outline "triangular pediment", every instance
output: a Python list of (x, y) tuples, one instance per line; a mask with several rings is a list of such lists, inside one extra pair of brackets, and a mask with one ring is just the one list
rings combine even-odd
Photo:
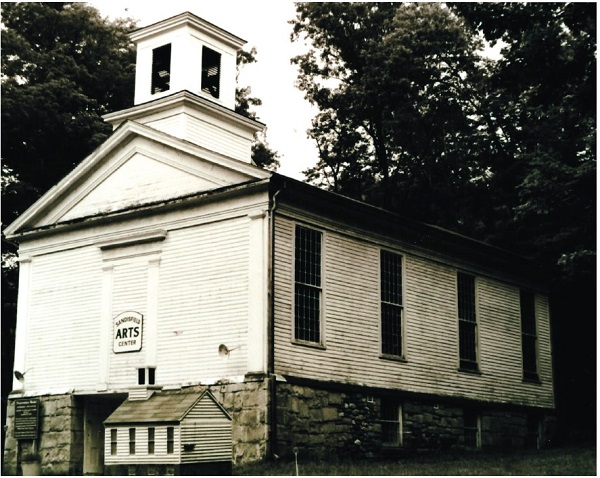
[(216, 153), (134, 122), (126, 122), (101, 146), (58, 184), (41, 198), (19, 218), (7, 228), (7, 236), (24, 231), (106, 214), (204, 192), (256, 179), (267, 178), (270, 173), (254, 166)]

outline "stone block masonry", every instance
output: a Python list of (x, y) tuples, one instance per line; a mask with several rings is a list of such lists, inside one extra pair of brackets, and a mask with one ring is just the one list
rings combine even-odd
[[(490, 449), (541, 447), (547, 444), (552, 434), (554, 420), (553, 415), (540, 410), (504, 405), (470, 402), (440, 397), (419, 398), (389, 391), (372, 392), (368, 389), (357, 387), (345, 387), (341, 390), (331, 386), (321, 389), (316, 386), (278, 382), (276, 395), (277, 443), (275, 449), (280, 456), (292, 457), (295, 448), (304, 459), (321, 459), (333, 456), (342, 457), (372, 457), (423, 450), (461, 450), (477, 448)], [(398, 406), (399, 446), (388, 446), (383, 443), (382, 417), (381, 410), (383, 401), (390, 401)], [(474, 447), (471, 441), (466, 441), (465, 416), (467, 412), (477, 417), (478, 435)], [(538, 420), (539, 428), (531, 427)]]
[(238, 464), (261, 460), (267, 456), (267, 442), (269, 434), (268, 414), (269, 392), (269, 383), (267, 378), (259, 377), (240, 383), (224, 383), (208, 387), (217, 400), (233, 418), (232, 428), (233, 463)]
[[(75, 475), (82, 474), (83, 452), (83, 407), (78, 404), (76, 398), (72, 395), (40, 396), (40, 412), (39, 437), (37, 447), (44, 475)], [(20, 464), (20, 457), (33, 449), (33, 440), (16, 440), (13, 435), (14, 423), (14, 400), (9, 400), (7, 410), (7, 430), (4, 457), (4, 465), (3, 474), (14, 475), (21, 474)]]
[(365, 394), (318, 390), (299, 385), (277, 384), (277, 453), (281, 456), (292, 456), (295, 447), (305, 459), (322, 459), (332, 455), (341, 456), (374, 456), (381, 447), (381, 426), (379, 420), (379, 404), (371, 399)]

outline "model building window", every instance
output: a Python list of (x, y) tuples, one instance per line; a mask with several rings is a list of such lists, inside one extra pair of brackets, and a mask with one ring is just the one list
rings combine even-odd
[(170, 90), (171, 58), (171, 43), (157, 48), (152, 51), (152, 66), (151, 89), (151, 93), (154, 94)]
[(135, 455), (136, 443), (136, 429), (134, 428), (129, 428), (129, 454), (131, 455)]
[(213, 50), (203, 45), (202, 58), (202, 67), (201, 90), (219, 99), (220, 91), (220, 87), (221, 55)]
[(383, 446), (397, 447), (402, 445), (402, 407), (397, 401), (384, 399), (381, 403), (381, 420), (382, 440)]
[(473, 411), (469, 410), (465, 410), (463, 415), (464, 423), (464, 439), (465, 447), (472, 448), (480, 448), (481, 444), (480, 433), (480, 419), (479, 414)]
[(154, 427), (150, 427), (149, 429), (148, 427), (148, 454), (151, 455), (155, 453), (155, 429)]
[(523, 376), (525, 380), (538, 380), (537, 359), (537, 338), (535, 308), (535, 299), (534, 294), (521, 290), (520, 295), (521, 327), (522, 335), (522, 350)]
[(174, 452), (174, 427), (167, 427), (167, 454), (173, 454)]
[(402, 283), (402, 256), (386, 251), (382, 250), (380, 260), (381, 316), (381, 327), (382, 353), (397, 356), (402, 356), (402, 338), (403, 316)]
[(117, 429), (111, 429), (110, 436), (110, 454), (112, 455), (116, 455), (117, 453)]
[(459, 329), (459, 344), (460, 368), (468, 370), (478, 370), (477, 353), (477, 328), (476, 305), (475, 277), (470, 275), (459, 272), (457, 276), (458, 307)]
[(295, 241), (295, 317), (294, 336), (296, 340), (320, 343), (320, 331), (321, 297), (322, 293), (321, 284), (321, 254), (322, 236), (321, 232), (297, 225)]

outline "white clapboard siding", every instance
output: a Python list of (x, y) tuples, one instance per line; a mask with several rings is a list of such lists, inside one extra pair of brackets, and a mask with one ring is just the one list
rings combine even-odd
[(139, 352), (131, 353), (113, 353), (113, 341), (115, 332), (113, 326), (112, 319), (124, 312), (134, 311), (146, 316), (148, 280), (148, 258), (141, 256), (122, 263), (114, 264), (113, 273), (112, 309), (110, 328), (109, 375), (109, 384), (111, 388), (121, 388), (137, 385), (138, 376), (137, 369), (146, 366), (145, 359), (146, 354), (147, 320), (143, 321), (142, 340), (142, 347)]
[(87, 248), (37, 256), (32, 259), (32, 269), (27, 338), (28, 346), (25, 361), (27, 387), (28, 391), (40, 391), (72, 388), (75, 383), (78, 388), (93, 387), (98, 377), (100, 323), (98, 311), (101, 305), (102, 271), (99, 265), (99, 251)]
[[(478, 292), (479, 314), (480, 354), (481, 372), (493, 374), (500, 380), (505, 381), (520, 380), (522, 376), (520, 298), (519, 289), (515, 287), (495, 281), (479, 278), (477, 282)], [(493, 366), (500, 362), (504, 365), (500, 368)], [(493, 337), (493, 341), (483, 339)], [(511, 351), (516, 353), (506, 353)]]
[(245, 162), (249, 162), (251, 154), (251, 138), (244, 137), (216, 124), (215, 118), (200, 119), (189, 115), (182, 114), (165, 117), (161, 117), (146, 124), (156, 129), (191, 142), (211, 150)]
[[(214, 462), (219, 461), (231, 461), (232, 457), (232, 442), (231, 425), (230, 421), (216, 420), (206, 420), (202, 422), (196, 422), (184, 420), (181, 426), (181, 437), (182, 442), (181, 459), (182, 463)], [(194, 446), (190, 451), (186, 450), (186, 445), (189, 447)]]
[[(235, 376), (246, 372), (247, 336), (249, 220), (245, 217), (170, 232), (161, 255), (159, 286), (158, 364), (157, 383), (169, 383)], [(235, 350), (225, 359), (217, 353), (220, 343)]]
[[(174, 425), (174, 442), (173, 453), (167, 453), (167, 426), (154, 426), (155, 430), (155, 450), (154, 454), (148, 454), (148, 427), (144, 426), (116, 426), (112, 427), (108, 426), (105, 429), (105, 437), (104, 441), (105, 457), (104, 461), (106, 465), (123, 464), (180, 464), (181, 433), (178, 425)], [(135, 454), (129, 454), (129, 428), (136, 428), (136, 439)], [(111, 429), (117, 429), (117, 454), (111, 455)]]
[(385, 246), (331, 230), (324, 230), (323, 253), (323, 349), (293, 344), (293, 303), (294, 221), (278, 215), (276, 223), (275, 264), (275, 373), (329, 381), (340, 381), (415, 392), (537, 406), (553, 406), (551, 363), (547, 300), (542, 296), (537, 296), (539, 359), (541, 384), (524, 383), (522, 379), (519, 292), (517, 286), (477, 275), (479, 357), (481, 374), (459, 373), (458, 326), (456, 290), (456, 268), (416, 255), (411, 251), (396, 249), (404, 258), (405, 363), (380, 358), (379, 299), (379, 252), (382, 247), (390, 249), (389, 241)]

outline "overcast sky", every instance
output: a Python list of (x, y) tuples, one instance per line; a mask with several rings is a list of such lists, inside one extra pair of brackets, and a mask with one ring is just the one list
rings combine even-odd
[(281, 154), (279, 173), (303, 180), (302, 170), (317, 163), (317, 152), (313, 142), (306, 138), (306, 131), (310, 126), (310, 120), (315, 113), (298, 89), (294, 87), (296, 69), (290, 65), (290, 59), (301, 51), (301, 45), (293, 45), (290, 41), (291, 26), (287, 22), (295, 17), (294, 3), (286, 0), (268, 1), (250, 1), (228, 0), (214, 1), (171, 0), (164, 2), (155, 2), (135, 0), (116, 1), (101, 0), (89, 3), (99, 9), (102, 15), (112, 17), (129, 17), (139, 20), (138, 25), (145, 26), (181, 13), (188, 11), (214, 24), (247, 41), (248, 49), (254, 46), (257, 50), (257, 62), (244, 68), (239, 81), (240, 86), (251, 86), (253, 96), (260, 98), (263, 103), (257, 110), (259, 120), (267, 125), (267, 139), (270, 147)]

